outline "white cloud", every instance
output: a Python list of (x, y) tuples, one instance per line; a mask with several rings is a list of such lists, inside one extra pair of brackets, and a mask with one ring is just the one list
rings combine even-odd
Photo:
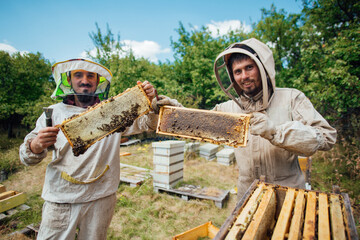
[(0, 43), (0, 50), (7, 52), (10, 54), (12, 54), (17, 52), (19, 51), (10, 45), (2, 43)]
[(125, 46), (124, 47), (125, 50), (130, 50), (131, 48), (133, 52), (136, 57), (143, 57), (153, 62), (157, 62), (158, 60), (157, 55), (160, 54), (165, 53), (169, 53), (170, 49), (168, 48), (162, 49), (160, 45), (154, 41), (150, 41), (146, 40), (141, 42), (130, 40), (124, 40), (123, 42)]
[[(141, 42), (132, 40), (123, 40), (125, 41), (121, 41), (122, 47), (125, 52), (124, 54), (119, 55), (123, 56), (132, 49), (133, 53), (135, 57), (140, 58), (142, 57), (149, 60), (149, 61), (156, 62), (158, 61), (158, 55), (160, 54), (169, 53), (171, 52), (170, 48), (168, 48), (162, 49), (160, 45), (157, 43), (153, 41), (145, 40)], [(92, 56), (96, 56), (96, 50), (95, 48), (89, 51)], [(82, 52), (80, 56), (82, 57), (86, 57), (86, 52)]]
[(20, 52), (21, 54), (22, 55), (28, 53), (28, 51), (20, 51), (15, 48), (12, 46), (4, 43), (0, 43), (0, 50), (7, 52), (10, 54), (15, 54), (13, 53)]
[(213, 37), (216, 37), (224, 35), (228, 33), (229, 31), (242, 30), (247, 33), (249, 33), (251, 30), (252, 29), (250, 25), (245, 24), (245, 22), (242, 22), (238, 20), (227, 20), (229, 21), (225, 21), (219, 22), (211, 21), (211, 23), (206, 25), (211, 33)]

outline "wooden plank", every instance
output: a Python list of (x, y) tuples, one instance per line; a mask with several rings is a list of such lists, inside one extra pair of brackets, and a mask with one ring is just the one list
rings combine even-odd
[(126, 164), (120, 163), (120, 181), (122, 182), (129, 183), (131, 187), (135, 187), (142, 184), (145, 180), (151, 177), (152, 171), (149, 169), (134, 166)]
[(303, 223), (304, 219), (304, 211), (306, 202), (305, 198), (305, 194), (304, 190), (299, 190), (297, 194), (295, 202), (294, 213), (292, 218), (290, 227), (288, 240), (299, 240), (301, 239)]
[(15, 191), (7, 191), (0, 194), (0, 200), (6, 199), (7, 198), (16, 194)]
[(201, 237), (206, 237), (207, 235), (207, 224), (205, 224), (200, 226), (199, 226), (195, 228), (189, 230), (181, 234), (174, 237), (173, 240), (188, 240), (197, 239)]
[(131, 153), (127, 152), (120, 152), (120, 157), (127, 156), (131, 155)]
[(156, 133), (167, 135), (208, 142), (220, 145), (223, 144), (228, 145), (233, 147), (246, 146), (247, 140), (247, 135), (249, 124), (250, 114), (238, 114), (223, 112), (198, 109), (174, 107), (170, 106), (165, 106), (160, 109), (159, 119)]
[(208, 225), (208, 238), (209, 236), (212, 240), (214, 238), (219, 231), (219, 228), (215, 226), (210, 222)]
[(347, 230), (347, 233), (348, 239), (355, 240), (359, 239), (355, 222), (352, 212), (351, 207), (350, 200), (348, 194), (344, 193), (341, 193), (342, 196), (344, 200), (344, 217)]
[(307, 203), (305, 216), (305, 220), (303, 234), (303, 239), (306, 240), (311, 240), (315, 239), (316, 213), (316, 192), (309, 191), (307, 195)]
[(234, 209), (230, 215), (228, 217), (213, 240), (222, 240), (225, 238), (234, 222), (241, 211), (243, 209), (244, 205), (248, 200), (256, 188), (259, 182), (259, 180), (255, 179), (250, 186), (246, 191), (242, 197), (237, 203)]
[(230, 230), (225, 239), (228, 240), (236, 239), (240, 239), (241, 237), (244, 233), (247, 227), (250, 223), (255, 212), (258, 207), (259, 204), (264, 193), (265, 184), (264, 183), (260, 183), (241, 212), (234, 223)]
[(26, 194), (24, 193), (20, 193), (16, 192), (16, 194), (0, 201), (0, 213), (8, 210), (15, 207), (20, 205), (26, 202)]
[(6, 192), (6, 187), (5, 186), (0, 184), (0, 193)]
[(285, 235), (288, 231), (290, 224), (290, 219), (294, 204), (295, 194), (295, 189), (290, 187), (287, 191), (283, 205), (274, 230), (271, 240), (285, 239)]
[(330, 210), (331, 230), (333, 240), (346, 240), (344, 223), (343, 217), (340, 200), (339, 195), (331, 194), (330, 197)]
[[(201, 199), (209, 200), (213, 200), (218, 208), (222, 208), (227, 200), (229, 196), (229, 191), (227, 190), (223, 190), (217, 189), (217, 194), (215, 195), (217, 196), (213, 195), (206, 194), (206, 189), (208, 188), (202, 188), (199, 193), (193, 193), (176, 189), (169, 189), (161, 187), (155, 186), (154, 187), (155, 192), (164, 192), (181, 196), (181, 198), (185, 200), (189, 200), (190, 198)], [(211, 189), (214, 190), (216, 189)]]
[(207, 237), (213, 238), (219, 230), (218, 228), (213, 225), (212, 226), (212, 222), (208, 222), (206, 223), (201, 225), (187, 231), (178, 235), (175, 236), (171, 239), (176, 240), (192, 240), (200, 238)]
[(150, 101), (140, 84), (116, 96), (109, 99), (105, 100), (98, 104), (89, 108), (84, 112), (74, 116), (64, 121), (56, 127), (60, 127), (65, 136), (72, 147), (73, 153), (76, 157), (84, 153), (91, 145), (105, 137), (115, 132), (123, 132), (127, 127), (131, 126), (136, 119), (150, 111)]
[(276, 208), (276, 199), (274, 191), (274, 188), (268, 188), (264, 195), (256, 212), (255, 213), (253, 218), (242, 239), (243, 240), (259, 240), (266, 239), (267, 232), (274, 220)]
[(319, 193), (319, 197), (318, 218), (318, 239), (330, 240), (330, 227), (329, 210), (328, 199), (327, 194), (323, 193)]

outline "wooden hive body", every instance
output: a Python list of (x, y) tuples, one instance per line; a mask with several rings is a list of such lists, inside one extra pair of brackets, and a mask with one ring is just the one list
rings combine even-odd
[(163, 106), (160, 111), (158, 124), (157, 133), (167, 135), (197, 140), (201, 141), (205, 141), (219, 145), (223, 144), (235, 147), (246, 146), (247, 140), (247, 134), (249, 126), (249, 120), (251, 115), (247, 114), (236, 114), (223, 112), (185, 108), (167, 106)]
[(78, 115), (76, 115), (66, 120), (59, 126), (63, 132), (73, 149), (74, 156), (77, 156), (83, 153), (93, 144), (110, 134), (117, 132), (123, 132), (127, 127), (131, 126), (136, 119), (150, 111), (150, 102), (140, 85), (137, 85), (116, 96), (102, 102), (90, 108), (86, 111)]
[[(214, 240), (257, 239), (306, 239), (353, 240), (358, 239), (355, 223), (352, 213), (348, 196), (347, 194), (323, 193), (322, 192), (286, 187), (255, 181), (237, 204), (234, 210), (223, 225), (215, 237)], [(274, 200), (271, 200), (271, 195), (276, 196)]]

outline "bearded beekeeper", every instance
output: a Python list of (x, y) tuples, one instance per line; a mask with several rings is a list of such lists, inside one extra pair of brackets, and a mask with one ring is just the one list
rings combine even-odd
[(298, 160), (299, 155), (310, 156), (318, 150), (330, 150), (336, 142), (337, 132), (315, 109), (309, 99), (300, 90), (288, 88), (276, 88), (275, 83), (275, 65), (272, 52), (268, 46), (256, 39), (253, 38), (231, 45), (217, 56), (214, 66), (215, 75), (221, 88), (232, 100), (214, 106), (214, 110), (226, 112), (241, 113), (252, 113), (253, 116), (250, 121), (250, 132), (247, 147), (235, 149), (235, 155), (239, 170), (239, 175), (237, 184), (238, 198), (242, 196), (254, 180), (264, 176), (266, 181), (272, 183), (290, 187), (305, 188), (305, 180), (300, 168)]
[[(107, 230), (112, 218), (116, 201), (116, 193), (120, 179), (120, 146), (121, 136), (142, 133), (140, 132), (155, 130), (158, 116), (155, 112), (151, 112), (137, 119), (134, 124), (121, 133), (114, 133), (92, 145), (84, 154), (77, 157), (73, 155), (72, 148), (61, 131), (56, 127), (46, 127), (45, 114), (41, 115), (37, 121), (35, 129), (26, 136), (19, 152), (21, 161), (26, 165), (34, 165), (42, 161), (48, 153), (48, 147), (54, 145), (55, 149), (52, 153), (52, 160), (47, 166), (42, 196), (45, 201), (43, 206), (42, 219), (37, 239), (74, 239), (77, 231), (77, 239), (106, 239)], [(87, 107), (95, 104), (108, 97), (109, 90), (112, 74), (109, 69), (97, 63), (83, 59), (73, 59), (66, 61), (53, 64), (52, 71), (57, 85), (51, 98), (62, 98), (62, 102), (50, 106), (53, 110), (52, 120), (54, 126), (73, 115), (82, 113)], [(153, 108), (158, 109), (160, 105), (178, 105), (177, 101), (163, 96), (160, 101), (153, 101)], [(149, 99), (153, 100), (155, 88), (146, 80), (142, 86)]]

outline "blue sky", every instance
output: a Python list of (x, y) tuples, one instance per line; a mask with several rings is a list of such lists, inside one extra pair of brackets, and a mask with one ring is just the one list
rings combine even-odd
[(190, 23), (194, 27), (207, 26), (211, 29), (218, 29), (225, 32), (229, 27), (236, 28), (241, 24), (246, 29), (251, 29), (251, 23), (256, 22), (261, 18), (261, 8), (269, 9), (272, 3), (279, 9), (283, 9), (288, 13), (300, 13), (302, 5), (300, 0), (183, 0), (155, 0), (151, 1), (141, 0), (104, 0), (100, 1), (90, 0), (0, 0), (0, 50), (5, 50), (11, 53), (15, 51), (26, 52), (39, 52), (53, 63), (55, 62), (83, 56), (85, 50), (92, 50), (94, 46), (89, 36), (90, 32), (96, 31), (96, 21), (104, 34), (107, 23), (115, 35), (119, 33), (122, 42), (133, 49), (135, 55), (144, 57), (154, 62), (160, 61), (171, 60), (173, 55), (170, 44), (170, 37), (177, 41), (178, 37), (176, 31), (181, 21), (189, 31)]

